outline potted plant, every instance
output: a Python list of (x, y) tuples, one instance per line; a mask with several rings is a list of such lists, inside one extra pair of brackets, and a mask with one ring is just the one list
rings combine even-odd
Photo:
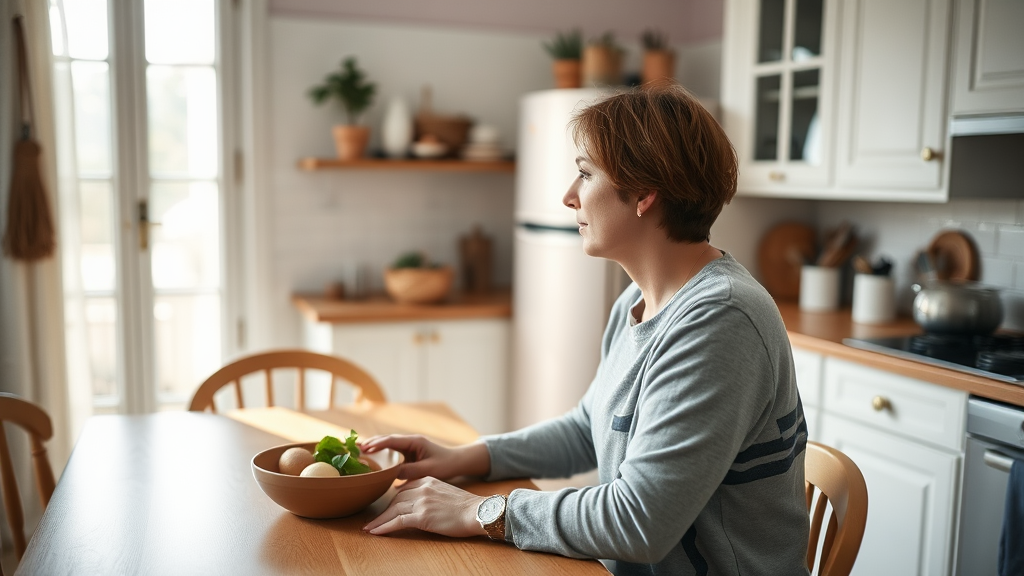
[(554, 59), (552, 67), (556, 88), (562, 89), (569, 88), (579, 88), (581, 84), (581, 68), (582, 36), (580, 30), (576, 29), (566, 32), (561, 32), (550, 42), (544, 44), (544, 48)]
[(609, 31), (602, 36), (591, 41), (584, 50), (582, 60), (582, 73), (584, 86), (611, 86), (621, 84), (621, 73), (623, 50), (615, 41), (613, 33)]
[(428, 304), (438, 302), (446, 298), (452, 285), (454, 273), (452, 266), (431, 263), (422, 252), (410, 252), (400, 256), (391, 266), (384, 271), (384, 282), (385, 290), (392, 299), (403, 304)]
[(314, 87), (309, 90), (309, 96), (318, 105), (329, 100), (337, 100), (345, 110), (347, 123), (334, 126), (332, 130), (338, 155), (341, 160), (354, 160), (363, 156), (369, 139), (369, 127), (356, 125), (359, 115), (371, 105), (376, 88), (375, 84), (366, 81), (365, 73), (358, 68), (355, 57), (348, 57), (342, 63), (340, 72), (335, 72), (326, 76), (323, 84)]
[(643, 32), (641, 39), (644, 51), (642, 74), (642, 80), (643, 84), (654, 83), (667, 83), (672, 82), (674, 74), (675, 56), (674, 52), (668, 48), (667, 38), (664, 34), (656, 30), (649, 29)]

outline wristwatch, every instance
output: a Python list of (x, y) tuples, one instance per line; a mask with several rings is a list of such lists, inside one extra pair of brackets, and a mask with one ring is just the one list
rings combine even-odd
[(478, 507), (476, 519), (486, 532), (489, 538), (496, 541), (505, 541), (505, 517), (507, 502), (507, 495), (501, 494), (496, 494), (485, 499)]

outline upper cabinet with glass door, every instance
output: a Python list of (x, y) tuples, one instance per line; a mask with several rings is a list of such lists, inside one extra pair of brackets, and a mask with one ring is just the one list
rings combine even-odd
[(835, 7), (831, 0), (735, 0), (727, 3), (724, 48), (723, 95), (724, 125), (736, 148), (740, 166), (739, 189), (742, 194), (779, 196), (783, 195), (804, 196), (816, 194), (831, 182), (831, 139), (827, 137), (833, 116), (832, 96), (835, 56)]

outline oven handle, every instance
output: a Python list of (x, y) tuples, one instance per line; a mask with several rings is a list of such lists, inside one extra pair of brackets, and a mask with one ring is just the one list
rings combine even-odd
[(990, 449), (986, 449), (983, 456), (983, 460), (985, 464), (994, 469), (1009, 473), (1014, 462), (1014, 459), (999, 452)]

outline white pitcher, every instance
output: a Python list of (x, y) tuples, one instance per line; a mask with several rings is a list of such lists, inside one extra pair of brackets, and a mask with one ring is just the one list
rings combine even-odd
[(413, 120), (411, 112), (404, 99), (399, 96), (394, 96), (390, 100), (382, 121), (381, 142), (384, 153), (390, 158), (403, 158), (407, 156), (413, 137)]

